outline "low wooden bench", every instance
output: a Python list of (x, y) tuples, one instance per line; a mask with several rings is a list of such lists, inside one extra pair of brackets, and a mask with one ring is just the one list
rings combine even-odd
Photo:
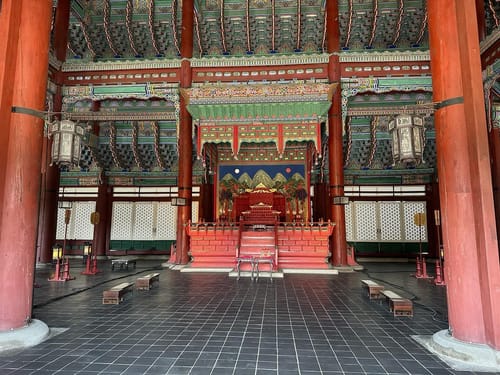
[(108, 290), (103, 291), (103, 304), (118, 304), (123, 301), (125, 295), (133, 290), (132, 286), (135, 284), (125, 282), (112, 287)]
[(111, 262), (112, 270), (114, 270), (115, 266), (119, 266), (120, 269), (128, 269), (129, 264), (134, 266), (134, 270), (136, 267), (137, 257), (129, 256), (125, 256), (120, 258), (112, 259)]
[(388, 302), (390, 312), (393, 312), (394, 316), (413, 316), (413, 304), (411, 300), (403, 297), (392, 291), (388, 290), (383, 290), (379, 293), (386, 297), (386, 301)]
[(375, 282), (371, 280), (361, 280), (362, 286), (363, 288), (367, 290), (368, 295), (370, 299), (378, 299), (383, 297), (380, 294), (381, 291), (384, 290), (384, 286), (380, 285)]
[(136, 279), (135, 286), (137, 290), (149, 290), (155, 285), (159, 284), (159, 273), (152, 273), (140, 277)]

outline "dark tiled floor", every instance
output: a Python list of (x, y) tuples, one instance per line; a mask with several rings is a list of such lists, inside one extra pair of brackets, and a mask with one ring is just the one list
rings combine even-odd
[[(288, 274), (272, 282), (262, 277), (257, 283), (243, 277), (239, 281), (224, 274), (185, 273), (159, 268), (161, 261), (140, 261), (135, 270), (111, 272), (109, 263), (101, 264), (102, 273), (96, 276), (80, 276), (81, 268), (72, 268), (76, 279), (65, 283), (47, 282), (48, 271), (37, 270), (34, 316), (54, 328), (68, 329), (39, 345), (16, 353), (0, 354), (0, 375), (19, 374), (150, 374), (251, 375), (416, 374), (459, 374), (423, 348), (412, 339), (410, 335), (430, 335), (447, 327), (446, 316), (445, 289), (411, 277), (413, 266), (408, 264), (365, 264), (367, 271), (332, 276)], [(360, 280), (369, 277), (414, 300), (415, 313), (413, 318), (392, 316), (385, 304), (368, 300), (362, 293)], [(102, 305), (102, 291), (120, 282), (134, 281), (138, 274), (148, 273), (155, 268), (161, 273), (159, 287), (145, 292), (136, 291), (120, 305)]]

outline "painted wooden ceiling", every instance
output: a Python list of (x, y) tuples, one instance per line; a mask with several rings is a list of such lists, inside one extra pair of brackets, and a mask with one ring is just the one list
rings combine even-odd
[[(194, 56), (240, 56), (258, 54), (323, 52), (325, 48), (325, 0), (195, 0)], [(68, 58), (96, 59), (178, 57), (181, 37), (182, 0), (72, 0)], [(339, 0), (339, 18), (341, 34), (340, 46), (344, 50), (428, 49), (426, 0)]]
[[(195, 10), (193, 41), (193, 57), (220, 57), (319, 53), (326, 52), (325, 16), (327, 0), (194, 0)], [(135, 59), (179, 59), (182, 33), (182, 0), (72, 0), (67, 59), (85, 61), (119, 61)], [(346, 53), (363, 51), (371, 52), (428, 50), (427, 0), (338, 0), (340, 32), (340, 50)], [(96, 154), (86, 149), (82, 157), (82, 168), (87, 171), (95, 161), (106, 170), (137, 171), (142, 174), (155, 169), (174, 172), (177, 168), (177, 153), (172, 121), (149, 124), (116, 123), (117, 146), (111, 151), (112, 142), (104, 141)], [(370, 116), (352, 117), (344, 141), (345, 169), (353, 171), (351, 183), (356, 183), (356, 176), (369, 175), (371, 171), (387, 175), (392, 170), (391, 147), (385, 126), (387, 119), (382, 117), (376, 125)], [(349, 105), (358, 106), (364, 101), (381, 105), (393, 102), (413, 102), (420, 93), (412, 93), (396, 97), (392, 94), (359, 96)], [(500, 2), (496, 0), (485, 0), (485, 11), (487, 35), (499, 28)], [(432, 171), (435, 167), (435, 146), (432, 120), (427, 119), (428, 128), (424, 167)], [(101, 139), (109, 138), (106, 125), (101, 125)], [(154, 128), (159, 132), (159, 142), (148, 141), (149, 137), (153, 140)], [(329, 167), (321, 160), (318, 174)], [(201, 168), (205, 168), (205, 161), (197, 162)], [(494, 92), (500, 92), (496, 84)], [(429, 93), (424, 99), (430, 100)], [(151, 134), (146, 134), (150, 126)]]

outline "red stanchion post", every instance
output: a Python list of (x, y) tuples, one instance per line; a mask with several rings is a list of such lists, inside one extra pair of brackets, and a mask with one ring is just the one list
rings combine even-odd
[(59, 257), (56, 261), (55, 272), (52, 278), (49, 278), (49, 281), (62, 281), (60, 277), (60, 259)]
[(421, 278), (422, 276), (422, 267), (421, 256), (419, 253), (416, 258), (416, 272), (415, 277), (417, 278)]
[(70, 259), (66, 258), (63, 264), (63, 276), (61, 281), (67, 281), (72, 280), (75, 278), (70, 276), (70, 265), (69, 260)]
[(446, 285), (446, 284), (443, 277), (441, 263), (441, 259), (437, 259), (436, 262), (436, 276), (434, 280), (434, 284), (437, 285), (442, 286)]
[(421, 261), (421, 274), (420, 278), (424, 278), (428, 279), (429, 278), (433, 278), (433, 277), (428, 275), (427, 272), (427, 266), (425, 258), (425, 254), (422, 254)]

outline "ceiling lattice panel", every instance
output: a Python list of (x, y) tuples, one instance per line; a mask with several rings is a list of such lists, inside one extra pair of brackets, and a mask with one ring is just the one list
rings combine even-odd
[[(242, 56), (256, 54), (322, 52), (325, 47), (325, 0), (210, 0), (196, 0), (195, 5), (194, 56)], [(69, 46), (68, 57), (88, 59), (174, 58), (178, 58), (181, 38), (182, 0), (72, 0), (72, 8), (69, 33)], [(339, 0), (340, 45), (342, 49), (351, 51), (370, 50), (374, 51), (420, 49), (428, 49), (427, 0)], [(489, 34), (499, 27), (500, 11), (500, 1), (485, 0), (486, 26)]]

